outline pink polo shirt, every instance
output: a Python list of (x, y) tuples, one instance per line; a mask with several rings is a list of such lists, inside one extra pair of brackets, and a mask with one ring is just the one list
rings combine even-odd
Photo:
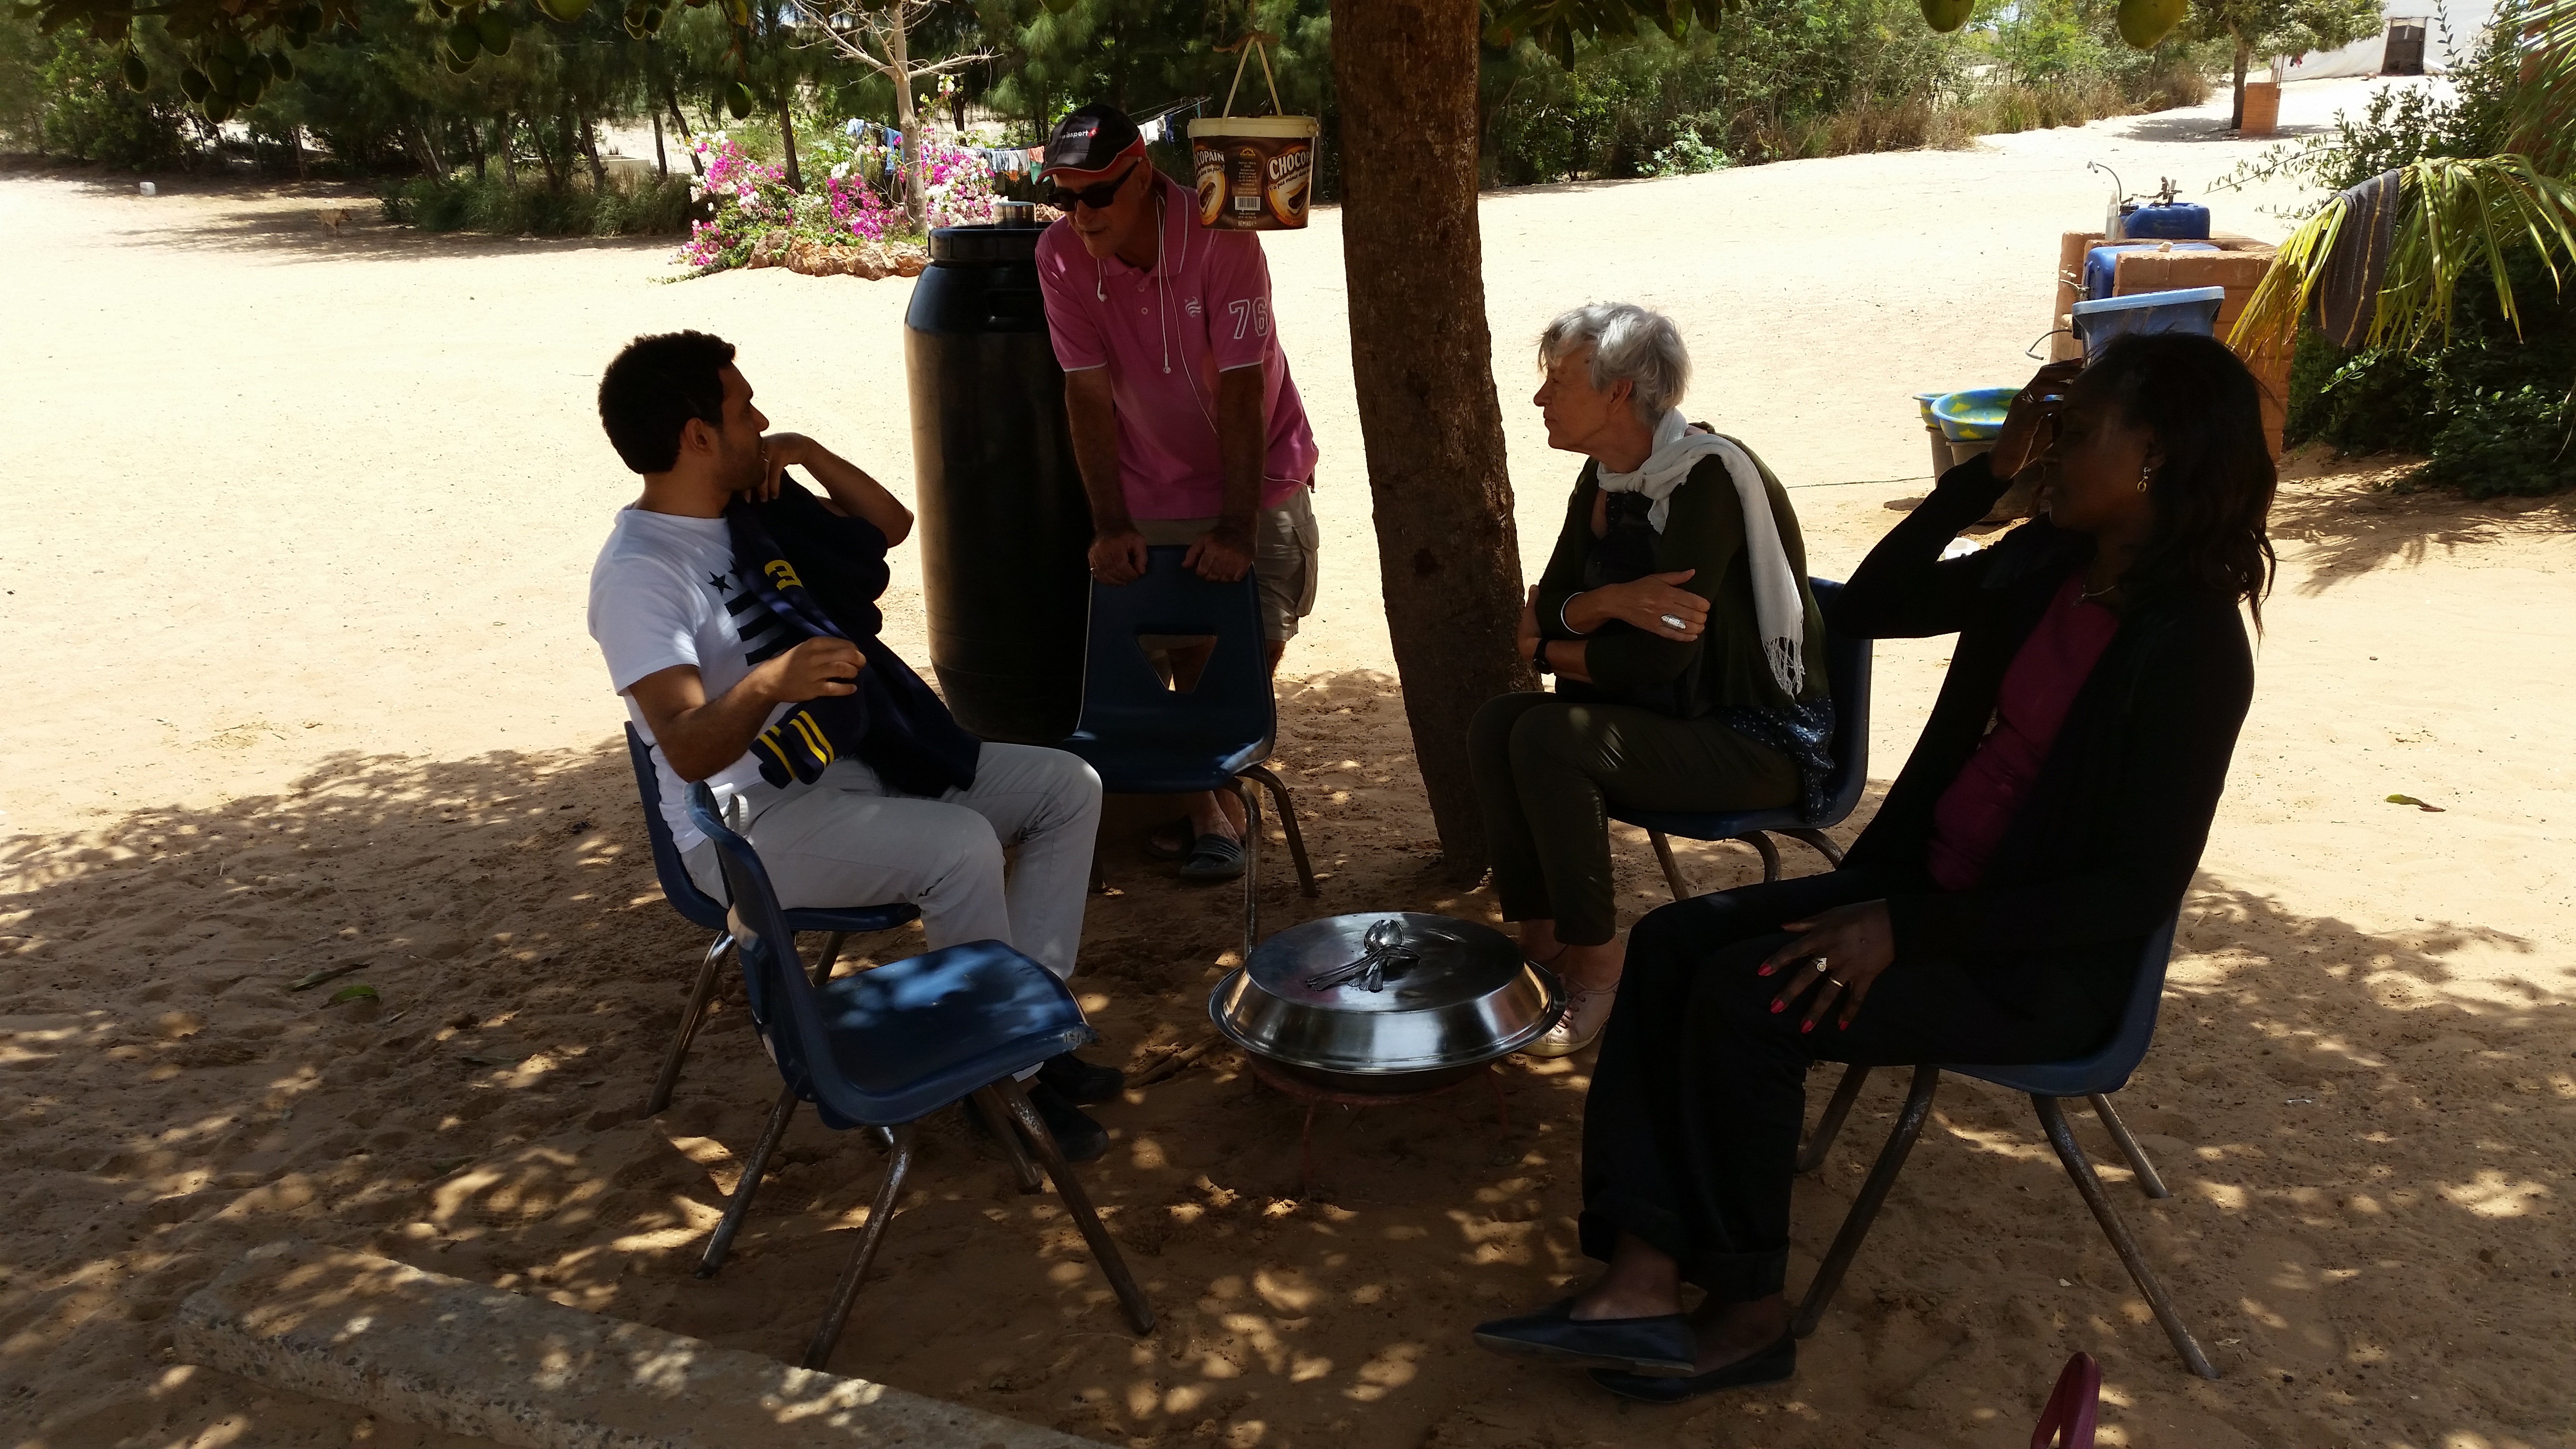
[(1038, 242), (1037, 262), (1054, 352), (1066, 372), (1108, 367), (1116, 414), (1123, 488), (1130, 513), (1138, 519), (1210, 518), (1221, 512), (1222, 474), (1216, 419), (1218, 373), (1263, 364), (1268, 431), (1261, 506), (1273, 507), (1312, 478), (1318, 456), (1308, 419), (1274, 332), (1269, 275), (1258, 239), (1252, 233), (1208, 230), (1196, 224), (1194, 194), (1166, 177), (1159, 177), (1165, 204), (1162, 275), (1088, 255), (1066, 219), (1051, 225)]

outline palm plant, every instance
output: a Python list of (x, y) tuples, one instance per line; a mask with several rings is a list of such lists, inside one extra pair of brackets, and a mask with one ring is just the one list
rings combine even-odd
[[(2488, 44), (2500, 50), (2488, 60), (2511, 69), (2500, 91), (2502, 150), (2483, 156), (2425, 156), (2398, 166), (2398, 209), (2365, 346), (2415, 353), (2439, 346), (2450, 334), (2455, 296), (2462, 282), (2482, 271), (2492, 281), (2500, 314), (2519, 334), (2523, 315), (2505, 261), (2526, 245), (2537, 254), (2553, 289), (2563, 293), (2576, 269), (2576, 94), (2576, 0), (2523, 0), (2499, 8)], [(2355, 204), (2340, 196), (2328, 201), (2287, 240), (2230, 337), (2238, 347), (2288, 336), (2316, 302), (2346, 232), (2364, 225)]]

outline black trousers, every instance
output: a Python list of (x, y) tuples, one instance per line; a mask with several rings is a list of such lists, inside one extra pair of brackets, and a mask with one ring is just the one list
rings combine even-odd
[(1803, 1006), (1774, 1014), (1770, 1007), (1786, 975), (1757, 976), (1762, 959), (1791, 939), (1779, 926), (1829, 908), (1925, 887), (1921, 880), (1878, 871), (1844, 870), (1704, 896), (1658, 909), (1633, 928), (1616, 1004), (1603, 1036), (1584, 1117), (1582, 1249), (1606, 1262), (1619, 1234), (1629, 1233), (1676, 1259), (1683, 1277), (1721, 1302), (1747, 1302), (1783, 1291), (1788, 1248), (1791, 1185), (1805, 1110), (1804, 1077), (1817, 1059), (1884, 1066), (1946, 1061), (2008, 1064), (2065, 1060), (2096, 1050), (2113, 1030), (2141, 948), (2134, 942), (2041, 961), (1899, 960), (1879, 977), (1848, 1030), (1829, 1017), (1802, 1034)]

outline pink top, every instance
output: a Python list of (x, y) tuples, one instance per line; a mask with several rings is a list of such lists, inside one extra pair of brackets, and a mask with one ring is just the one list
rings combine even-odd
[(2040, 622), (2013, 657), (2000, 688), (1995, 717), (1972, 756), (1936, 804), (1928, 860), (1932, 880), (1945, 891), (1964, 891), (1980, 885), (1991, 857), (2018, 812), (2074, 700), (2119, 627), (2120, 617), (2104, 606), (2083, 600), (2080, 572), (2063, 584)]
[(1141, 519), (1213, 518), (1221, 511), (1222, 471), (1216, 424), (1217, 376), (1222, 371), (1263, 364), (1268, 432), (1261, 506), (1272, 507), (1312, 479), (1318, 455), (1307, 416), (1274, 332), (1269, 277), (1258, 239), (1253, 233), (1204, 230), (1195, 221), (1195, 196), (1166, 177), (1159, 177), (1165, 206), (1162, 274), (1088, 256), (1066, 219), (1051, 225), (1038, 242), (1037, 262), (1054, 352), (1066, 371), (1109, 368), (1125, 497), (1132, 515)]

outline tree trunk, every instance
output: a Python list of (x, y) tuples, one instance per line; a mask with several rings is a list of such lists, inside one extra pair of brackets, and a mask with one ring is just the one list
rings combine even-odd
[(703, 178), (706, 171), (705, 162), (695, 148), (692, 135), (676, 97), (676, 90), (666, 78), (664, 90), (664, 98), (681, 139), (688, 151), (695, 174)]
[(1383, 597), (1415, 750), (1450, 875), (1465, 882), (1483, 871), (1488, 853), (1464, 744), (1472, 714), (1497, 694), (1535, 688), (1533, 671), (1514, 651), (1523, 593), (1503, 433), (1491, 369), (1477, 209), (1478, 0), (1333, 0), (1335, 84), (1342, 103), (1343, 229), (1354, 382), (1373, 499)]
[(662, 123), (660, 115), (656, 113), (652, 116), (658, 176), (666, 180), (669, 175)]
[(517, 183), (514, 131), (514, 121), (510, 112), (504, 111), (495, 122), (493, 154), (499, 165), (506, 189), (515, 191)]
[(2234, 45), (2233, 76), (2233, 97), (2230, 130), (2241, 132), (2244, 118), (2245, 104), (2245, 89), (2251, 51), (2249, 43), (2241, 32), (2231, 32)]
[(305, 148), (302, 139), (302, 128), (299, 124), (289, 126), (289, 143), (292, 148), (296, 175), (299, 181), (309, 180)]
[(800, 192), (804, 190), (794, 136), (790, 100), (792, 85), (783, 89), (777, 107), (783, 141), (785, 181), (790, 189)]
[(890, 7), (886, 44), (892, 70), (898, 127), (902, 135), (901, 153), (905, 215), (912, 229), (919, 230), (925, 227), (925, 196), (927, 179), (921, 159), (921, 141), (912, 89), (914, 77), (909, 62), (908, 43), (903, 8), (899, 6)]
[(605, 191), (607, 187), (607, 175), (603, 161), (599, 154), (594, 123), (591, 117), (586, 114), (580, 120), (580, 137), (593, 179), (595, 191)]

